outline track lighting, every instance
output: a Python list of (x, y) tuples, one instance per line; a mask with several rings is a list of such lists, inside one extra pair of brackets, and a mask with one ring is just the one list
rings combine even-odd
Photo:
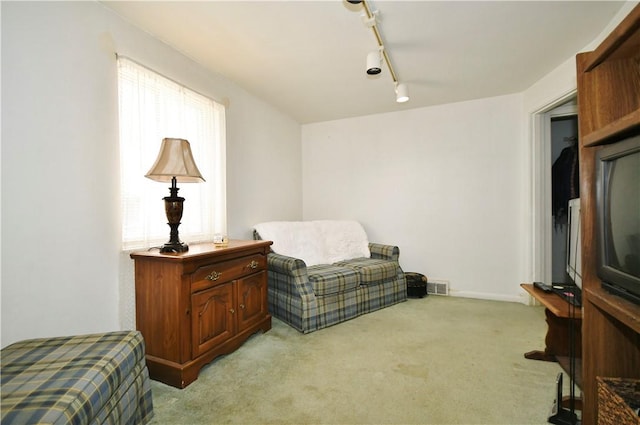
[(387, 65), (394, 85), (396, 95), (396, 102), (403, 103), (409, 101), (408, 89), (406, 85), (399, 83), (388, 54), (384, 48), (384, 44), (376, 20), (379, 14), (378, 10), (372, 12), (366, 0), (346, 0), (352, 4), (358, 4), (362, 3), (365, 14), (361, 16), (364, 25), (372, 29), (379, 47), (379, 51), (370, 52), (367, 56), (367, 67), (366, 71), (368, 75), (378, 75), (381, 71), (381, 64), (383, 57)]
[(408, 101), (409, 100), (408, 87), (404, 84), (400, 83), (396, 83), (395, 89), (396, 95), (396, 102), (399, 103), (403, 103)]
[(370, 52), (367, 56), (367, 67), (366, 71), (368, 75), (376, 75), (381, 73), (381, 65), (382, 61), (381, 50), (377, 50), (379, 51), (374, 51)]

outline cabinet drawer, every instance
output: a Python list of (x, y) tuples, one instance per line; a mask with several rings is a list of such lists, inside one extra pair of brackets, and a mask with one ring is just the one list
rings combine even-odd
[(197, 269), (191, 276), (191, 292), (193, 293), (207, 288), (220, 283), (226, 282), (243, 277), (262, 270), (266, 269), (266, 256), (258, 254), (249, 256), (236, 259), (203, 266)]

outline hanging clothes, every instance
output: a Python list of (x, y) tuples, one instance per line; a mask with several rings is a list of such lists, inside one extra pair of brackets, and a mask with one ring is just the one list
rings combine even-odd
[(578, 147), (576, 143), (562, 150), (559, 156), (552, 166), (552, 211), (555, 226), (562, 226), (567, 223), (568, 213), (568, 200), (579, 197), (579, 168)]

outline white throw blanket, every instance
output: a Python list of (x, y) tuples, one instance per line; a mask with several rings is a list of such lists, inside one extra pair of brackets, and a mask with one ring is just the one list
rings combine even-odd
[(273, 241), (272, 249), (275, 253), (301, 259), (309, 266), (320, 264), (330, 264), (339, 261), (363, 257), (370, 257), (369, 242), (363, 227), (357, 221), (345, 220), (317, 220), (315, 221), (279, 221), (256, 224), (254, 228), (263, 240)]

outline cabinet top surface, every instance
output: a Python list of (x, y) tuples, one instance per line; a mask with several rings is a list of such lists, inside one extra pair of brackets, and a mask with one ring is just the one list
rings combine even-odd
[(174, 261), (192, 260), (200, 257), (204, 257), (229, 254), (236, 252), (240, 253), (253, 248), (260, 249), (267, 249), (272, 243), (272, 241), (256, 240), (230, 240), (227, 246), (217, 246), (212, 243), (204, 243), (189, 245), (189, 251), (182, 253), (161, 253), (156, 249), (145, 251), (134, 252), (130, 254), (131, 258), (157, 258), (165, 260)]
[(547, 293), (537, 288), (532, 284), (523, 284), (519, 285), (542, 304), (556, 316), (562, 318), (569, 318), (582, 319), (582, 311), (581, 307), (571, 308), (570, 304), (558, 295), (554, 293)]

